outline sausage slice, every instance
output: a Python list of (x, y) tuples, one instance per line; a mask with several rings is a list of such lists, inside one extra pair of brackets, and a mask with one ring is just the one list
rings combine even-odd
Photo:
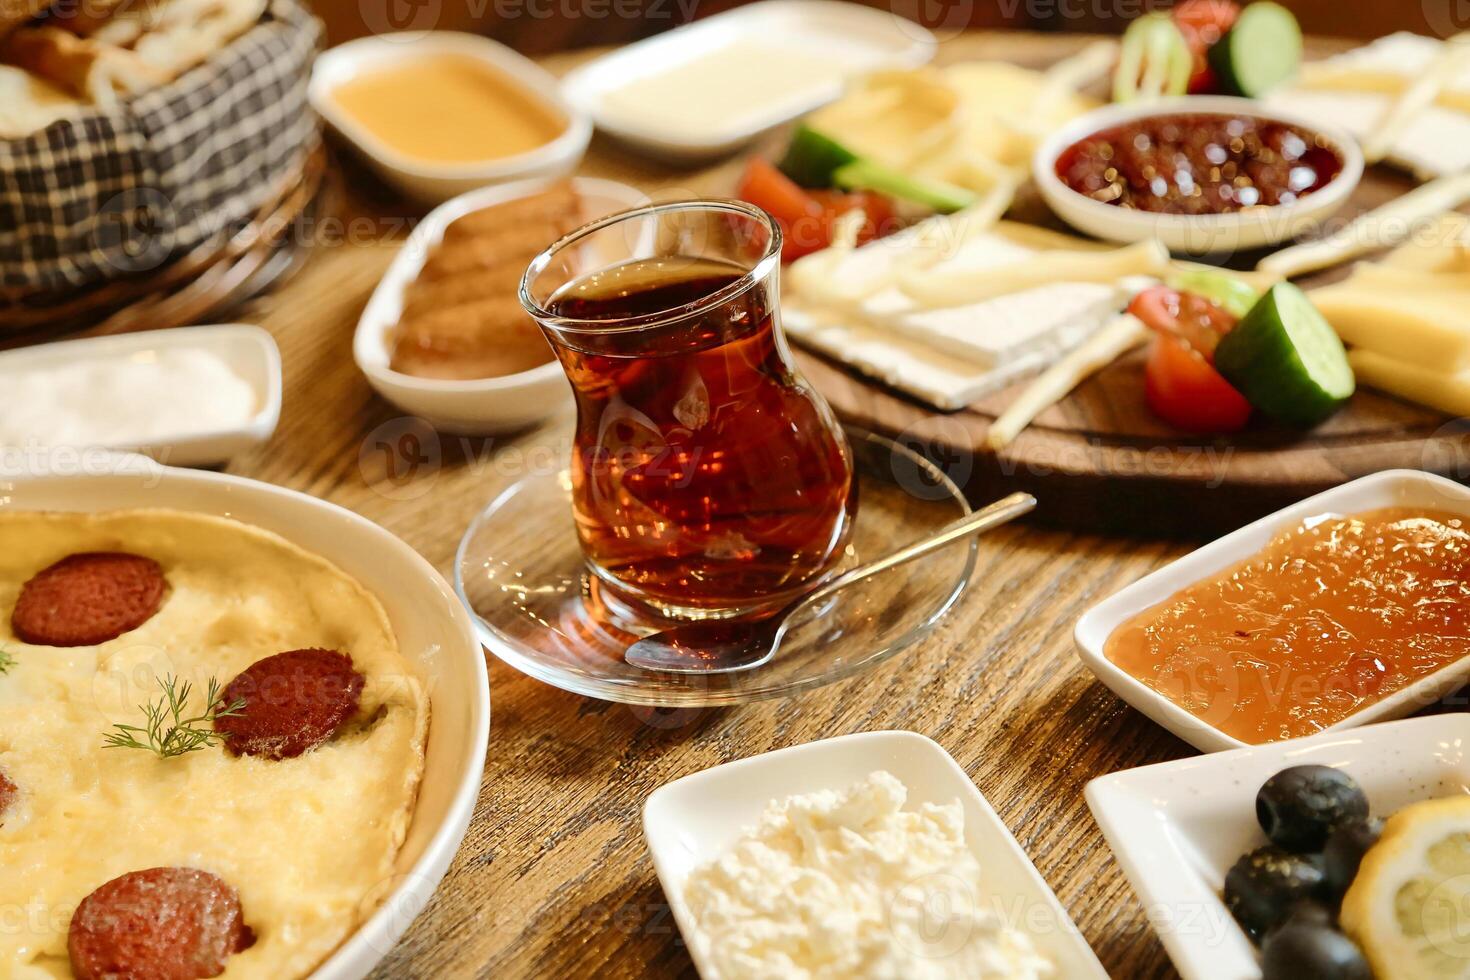
[(227, 684), (220, 697), (221, 706), (244, 700), (240, 714), (215, 718), (214, 729), (225, 734), (225, 748), (235, 755), (250, 755), (276, 760), (294, 758), (330, 739), (357, 710), (365, 678), (355, 670), (350, 656), (330, 650), (312, 648), (284, 652), (257, 661)]
[(9, 779), (4, 771), (0, 769), (0, 824), (3, 824), (3, 816), (18, 794), (18, 787)]
[(141, 626), (159, 610), (167, 582), (158, 563), (146, 557), (118, 552), (75, 553), (43, 569), (24, 584), (11, 616), (11, 625), (16, 636), (25, 643), (61, 647), (89, 646), (105, 642)]
[(256, 937), (244, 922), (236, 889), (217, 876), (201, 870), (179, 867), (161, 867), (127, 873), (102, 885), (85, 898), (74, 912), (69, 929), (68, 950), (72, 971), (79, 980), (198, 980), (222, 974), (228, 957), (253, 945)]

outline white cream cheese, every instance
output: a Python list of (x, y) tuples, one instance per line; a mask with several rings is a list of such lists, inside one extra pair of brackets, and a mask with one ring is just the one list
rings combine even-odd
[(1004, 922), (1002, 901), (986, 892), (979, 862), (965, 843), (962, 808), (958, 802), (903, 810), (907, 792), (900, 780), (886, 772), (876, 772), (843, 792), (825, 791), (773, 802), (758, 825), (745, 833), (719, 859), (694, 871), (685, 887), (685, 899), (699, 924), (693, 940), (719, 979), (770, 978), (925, 980), (1049, 977), (1054, 971), (1029, 938)]
[(0, 410), (0, 446), (91, 447), (128, 448), (240, 428), (259, 410), (255, 391), (217, 354), (198, 348), (176, 348), (127, 355), (81, 357), (65, 363), (24, 368), (0, 368), (0, 391), (5, 395)]

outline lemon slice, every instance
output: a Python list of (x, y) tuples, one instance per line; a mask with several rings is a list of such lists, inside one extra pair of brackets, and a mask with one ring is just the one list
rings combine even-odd
[(1470, 795), (1426, 801), (1404, 808), (1388, 819), (1379, 842), (1368, 851), (1342, 904), (1340, 920), (1343, 930), (1360, 944), (1378, 980), (1412, 980), (1455, 977), (1470, 978)]

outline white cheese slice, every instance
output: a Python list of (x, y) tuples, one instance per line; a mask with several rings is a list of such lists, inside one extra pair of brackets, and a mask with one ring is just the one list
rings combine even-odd
[[(1429, 67), (1443, 49), (1444, 42), (1435, 38), (1403, 31), (1381, 37), (1366, 45), (1326, 58), (1314, 64), (1333, 69), (1348, 69), (1367, 73), (1382, 72), (1414, 77)], [(1456, 80), (1454, 88), (1470, 91), (1470, 70), (1466, 70)]]
[[(1424, 180), (1465, 170), (1470, 164), (1470, 115), (1438, 105), (1426, 107), (1409, 122), (1391, 148), (1388, 159)], [(1322, 123), (1339, 127), (1361, 140), (1383, 115), (1394, 96), (1372, 92), (1305, 89), (1297, 88), (1274, 94), (1267, 99), (1267, 104), (1294, 111)]]
[(1381, 353), (1364, 349), (1355, 349), (1349, 353), (1350, 364), (1361, 383), (1411, 401), (1460, 417), (1470, 416), (1470, 370), (1448, 373), (1389, 357)]
[(865, 325), (838, 312), (808, 308), (795, 299), (785, 299), (782, 308), (782, 322), (789, 335), (802, 344), (845, 363), (860, 372), (945, 411), (956, 411), (1006, 384), (1025, 370), (1038, 368), (1040, 364), (1016, 365), (1004, 373), (933, 349), (908, 338)]
[(1113, 285), (1094, 283), (1056, 283), (964, 306), (922, 310), (899, 315), (890, 321), (893, 328), (937, 349), (995, 367), (1003, 366), (1021, 357), (1037, 353), (1054, 356), (1079, 342), (1123, 306), (1119, 289)]

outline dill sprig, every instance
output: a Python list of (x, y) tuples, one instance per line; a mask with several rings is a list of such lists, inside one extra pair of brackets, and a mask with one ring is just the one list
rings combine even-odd
[(140, 705), (146, 720), (145, 726), (114, 724), (115, 731), (104, 734), (104, 748), (132, 748), (150, 750), (161, 759), (181, 756), (221, 741), (226, 737), (211, 726), (214, 719), (241, 715), (246, 701), (242, 698), (223, 706), (218, 705), (220, 688), (216, 679), (212, 677), (208, 681), (204, 713), (185, 718), (186, 706), (192, 692), (192, 684), (186, 680), (181, 681), (171, 674), (157, 679), (162, 690), (160, 697), (154, 701)]
[(5, 674), (14, 666), (16, 662), (13, 656), (6, 648), (0, 645), (0, 674)]

